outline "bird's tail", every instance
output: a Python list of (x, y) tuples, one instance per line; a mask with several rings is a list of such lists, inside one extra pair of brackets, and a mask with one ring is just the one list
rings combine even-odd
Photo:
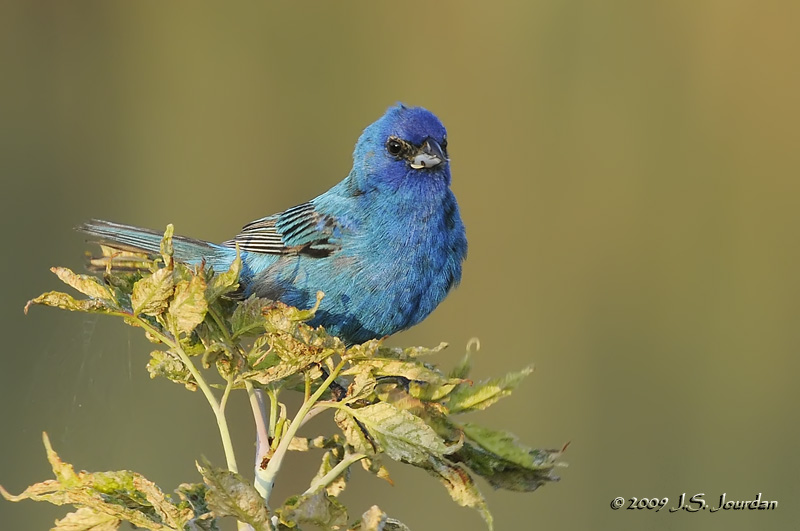
[[(163, 234), (154, 230), (100, 220), (90, 220), (75, 229), (90, 236), (90, 240), (114, 249), (151, 256), (159, 253)], [(176, 260), (192, 265), (204, 262), (220, 271), (227, 270), (235, 257), (236, 253), (235, 249), (201, 240), (180, 236), (173, 236), (174, 256)], [(104, 256), (99, 259), (90, 259), (90, 268), (103, 267), (109, 255), (104, 251)], [(122, 267), (136, 267), (135, 254), (119, 261)]]

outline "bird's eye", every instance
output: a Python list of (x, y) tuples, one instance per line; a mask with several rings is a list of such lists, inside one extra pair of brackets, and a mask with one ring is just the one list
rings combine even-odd
[(403, 144), (395, 138), (390, 138), (386, 144), (387, 151), (393, 156), (399, 156), (403, 152), (404, 148)]

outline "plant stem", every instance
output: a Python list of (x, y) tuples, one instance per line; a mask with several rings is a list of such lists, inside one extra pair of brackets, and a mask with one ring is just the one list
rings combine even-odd
[(256, 479), (256, 487), (265, 499), (265, 503), (269, 501), (270, 494), (273, 487), (275, 478), (280, 469), (283, 460), (290, 444), (297, 431), (303, 423), (304, 419), (317, 401), (330, 386), (343, 368), (345, 364), (346, 360), (341, 360), (328, 377), (310, 397), (308, 400), (304, 401), (297, 414), (283, 434), (281, 436), (280, 442), (267, 466), (265, 470), (257, 470)]
[(269, 428), (268, 434), (272, 437), (276, 436), (275, 435), (276, 424), (278, 420), (278, 407), (279, 409), (278, 395), (279, 389), (274, 389), (270, 388), (266, 390), (270, 400), (270, 405)]
[(315, 479), (307, 490), (302, 494), (305, 496), (313, 494), (318, 490), (325, 487), (345, 472), (348, 467), (358, 461), (367, 457), (367, 455), (362, 453), (347, 454), (343, 460), (334, 467), (326, 474), (320, 478)]
[[(262, 407), (258, 407), (259, 401), (251, 382), (245, 382), (247, 391), (250, 399), (253, 410), (257, 431), (257, 445), (260, 441), (259, 426), (259, 419), (261, 419), (260, 425), (263, 429), (263, 398), (260, 403)], [(227, 378), (227, 384), (219, 407), (224, 423), (224, 430), (227, 435), (227, 439), (230, 440), (228, 432), (227, 423), (225, 420), (225, 409), (230, 391), (232, 389), (234, 378), (232, 372)], [(235, 346), (232, 337), (220, 316), (212, 306), (208, 312), (212, 317), (225, 338), (231, 346)], [(236, 468), (235, 455), (231, 446), (231, 452), (225, 451), (228, 462), (229, 470), (237, 472)], [(252, 531), (252, 526), (241, 521), (237, 521), (237, 531)], [(259, 453), (257, 451), (256, 458), (257, 462), (255, 467), (259, 467), (258, 458)], [(225, 446), (226, 436), (223, 436), (223, 446)], [(238, 349), (244, 360), (244, 355), (240, 348)], [(223, 433), (223, 426), (220, 424), (220, 432)], [(233, 468), (231, 468), (231, 457), (233, 460)], [(268, 528), (272, 528), (271, 523)]]
[(309, 412), (305, 417), (301, 423), (300, 427), (301, 427), (318, 414), (326, 409), (339, 407), (340, 404), (338, 402), (330, 401), (323, 401), (317, 403)]
[(254, 417), (256, 428), (256, 442), (255, 465), (256, 474), (260, 470), (262, 459), (267, 456), (270, 448), (270, 437), (267, 431), (266, 420), (266, 406), (264, 400), (263, 391), (259, 389), (255, 389), (251, 381), (245, 379), (245, 386), (250, 402)]
[[(199, 387), (205, 396), (215, 415), (223, 446), (228, 468), (231, 472), (239, 472), (225, 415), (224, 406), (220, 405), (207, 382), (200, 371), (193, 363), (182, 347), (175, 333), (173, 339), (143, 319), (137, 316), (136, 320), (144, 329), (167, 345), (176, 353), (195, 379)], [(232, 387), (232, 380), (229, 380), (222, 399), (227, 402), (227, 397)], [(123, 315), (130, 317), (127, 313)]]
[(233, 341), (231, 335), (227, 329), (220, 315), (216, 311), (213, 307), (209, 307), (208, 314), (212, 316), (212, 318), (215, 322), (225, 338), (233, 347)]

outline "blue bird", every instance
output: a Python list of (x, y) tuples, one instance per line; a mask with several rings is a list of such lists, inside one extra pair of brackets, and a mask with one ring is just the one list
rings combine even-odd
[[(350, 344), (390, 335), (413, 326), (428, 316), (461, 279), (462, 264), (467, 252), (467, 241), (457, 202), (450, 188), (451, 180), (446, 131), (439, 119), (427, 109), (397, 104), (364, 130), (355, 147), (350, 175), (329, 190), (310, 201), (247, 224), (235, 238), (220, 244), (179, 236), (174, 237), (174, 258), (189, 264), (206, 263), (218, 271), (227, 270), (234, 259), (238, 243), (243, 264), (239, 287), (245, 295), (254, 294), (304, 309), (314, 305), (318, 289), (326, 294), (311, 325), (321, 325)], [(77, 228), (100, 242), (157, 254), (162, 234), (156, 231), (94, 219)]]

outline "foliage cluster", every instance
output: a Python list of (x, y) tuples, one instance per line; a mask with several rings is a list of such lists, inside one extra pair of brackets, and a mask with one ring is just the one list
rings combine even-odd
[[(491, 530), (492, 518), (472, 476), (483, 476), (493, 487), (527, 492), (556, 479), (552, 472), (561, 451), (532, 449), (520, 444), (512, 434), (457, 420), (459, 414), (485, 409), (507, 395), (531, 372), (530, 368), (480, 382), (469, 381), (471, 350), (449, 374), (422, 360), (444, 348), (386, 348), (379, 339), (352, 346), (308, 323), (318, 307), (302, 310), (256, 297), (237, 298), (241, 261), (237, 258), (229, 270), (221, 273), (176, 262), (172, 255), (172, 226), (168, 226), (158, 258), (104, 247), (102, 257), (91, 262), (105, 270), (101, 278), (75, 273), (63, 267), (52, 270), (64, 282), (88, 298), (79, 299), (54, 290), (28, 302), (67, 310), (113, 315), (140, 329), (157, 348), (151, 353), (147, 368), (152, 378), (163, 377), (204, 394), (216, 417), (227, 462), (223, 469), (204, 462), (197, 464), (203, 482), (179, 485), (173, 497), (134, 471), (77, 472), (61, 460), (43, 436), (55, 479), (35, 484), (16, 497), (0, 487), (0, 491), (7, 500), (34, 499), (78, 508), (56, 523), (54, 530), (116, 530), (123, 520), (149, 530), (217, 530), (221, 518), (234, 517), (241, 529), (269, 530), (317, 527), (328, 529), (376, 530), (407, 529), (374, 506), (354, 521), (338, 498), (350, 477), (350, 466), (359, 463), (366, 470), (389, 482), (388, 460), (421, 468), (440, 481), (457, 504), (478, 510)], [(240, 389), (248, 394), (257, 429), (257, 450), (254, 482), (240, 475), (225, 415), (229, 394)], [(269, 498), (287, 451), (322, 451), (321, 463), (307, 490), (273, 507)], [(304, 438), (297, 433), (312, 416), (329, 410), (341, 432)], [(280, 398), (281, 393), (293, 390), (303, 394), (303, 403), (292, 418)]]

